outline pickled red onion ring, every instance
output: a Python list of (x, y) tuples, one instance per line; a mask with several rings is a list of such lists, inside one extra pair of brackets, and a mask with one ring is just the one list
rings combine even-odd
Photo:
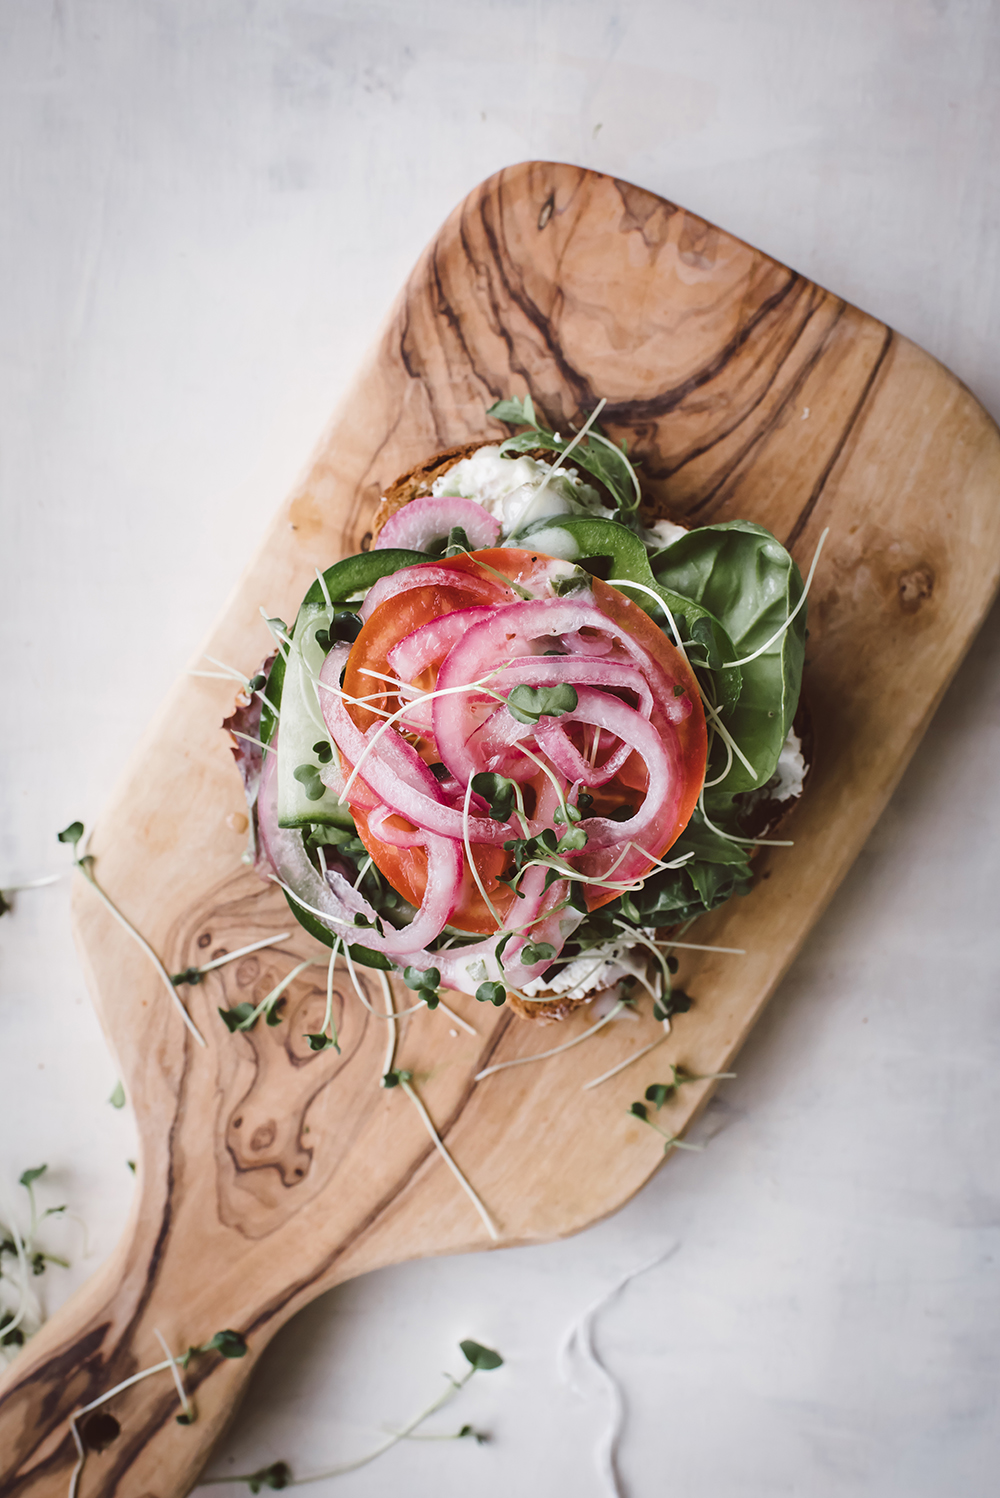
[(516, 597), (514, 591), (496, 580), (478, 573), (463, 572), (435, 565), (429, 562), (401, 569), (378, 580), (370, 589), (358, 612), (360, 618), (365, 622), (378, 606), (390, 598), (415, 588), (429, 586), (445, 587), (463, 592), (473, 599), (485, 602), (507, 603)]
[(465, 532), (472, 550), (493, 547), (500, 536), (500, 524), (478, 501), (457, 497), (428, 497), (411, 499), (387, 520), (374, 543), (373, 549), (397, 548), (424, 552), (433, 541), (448, 537), (452, 528), (461, 527)]

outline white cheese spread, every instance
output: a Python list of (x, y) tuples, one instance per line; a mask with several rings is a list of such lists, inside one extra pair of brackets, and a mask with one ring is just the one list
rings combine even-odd
[(571, 514), (613, 518), (616, 512), (604, 505), (597, 491), (570, 470), (553, 475), (553, 467), (524, 454), (514, 457), (503, 456), (497, 446), (486, 446), (456, 464), (432, 483), (432, 494), (437, 497), (456, 496), (477, 500), (500, 524), (504, 539), (534, 520), (551, 516)]

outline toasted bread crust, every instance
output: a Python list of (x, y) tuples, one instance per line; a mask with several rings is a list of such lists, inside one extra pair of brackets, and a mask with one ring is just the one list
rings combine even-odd
[(549, 1023), (563, 1020), (573, 1011), (597, 996), (596, 993), (585, 998), (572, 998), (565, 995), (560, 995), (540, 999), (534, 1002), (527, 1002), (508, 992), (507, 1004), (520, 1017), (542, 1023)]
[[(430, 496), (432, 483), (461, 461), (472, 456), (483, 447), (498, 444), (487, 439), (453, 446), (418, 464), (394, 481), (380, 501), (372, 523), (372, 542), (376, 539), (389, 518), (413, 499)], [(526, 455), (536, 459), (551, 462), (557, 455), (541, 447), (528, 450)], [(575, 467), (571, 462), (567, 467), (581, 474), (587, 483), (599, 490), (604, 486), (592, 476)]]
[(451, 447), (418, 464), (394, 481), (380, 501), (372, 525), (372, 539), (376, 539), (388, 519), (412, 499), (429, 495), (433, 481), (464, 459), (471, 456), (487, 443), (480, 439), (472, 442)]

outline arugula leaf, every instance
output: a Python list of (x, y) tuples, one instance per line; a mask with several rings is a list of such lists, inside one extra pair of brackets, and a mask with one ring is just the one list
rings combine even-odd
[[(801, 597), (803, 584), (799, 569), (785, 548), (765, 528), (745, 520), (699, 528), (678, 539), (655, 559), (657, 582), (707, 608), (726, 632), (740, 661), (771, 641)], [(739, 668), (742, 679), (738, 700), (723, 711), (727, 729), (755, 769), (752, 777), (738, 758), (717, 790), (722, 795), (758, 788), (772, 778), (798, 703), (804, 654), (806, 621), (803, 608), (788, 628), (759, 655)], [(726, 747), (717, 737), (708, 778), (712, 779), (725, 767)]]

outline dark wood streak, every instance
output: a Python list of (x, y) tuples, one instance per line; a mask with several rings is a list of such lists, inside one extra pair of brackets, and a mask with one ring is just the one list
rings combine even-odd
[(492, 222), (494, 203), (492, 196), (484, 201), (480, 207), (479, 218), (488, 244), (492, 250), (498, 278), (508, 294), (510, 302), (517, 307), (539, 334), (565, 385), (571, 390), (578, 410), (585, 402), (596, 403), (589, 383), (567, 360), (559, 342), (553, 335), (550, 320), (527, 293), (522, 283), (519, 289), (515, 288), (510, 272), (515, 269), (516, 262), (506, 249), (504, 223), (505, 175), (501, 174), (497, 187), (495, 202), (497, 225)]
[[(677, 462), (654, 467), (650, 462), (644, 470), (657, 480), (669, 480), (675, 478), (697, 459), (706, 455), (732, 435), (752, 417), (775, 387), (787, 361), (802, 338), (819, 309), (819, 301), (813, 301), (790, 337), (782, 358), (776, 362), (752, 400), (738, 412), (730, 423), (723, 425), (710, 441), (703, 442), (684, 454)], [(843, 311), (842, 303), (830, 327), (805, 362), (767, 424), (750, 437), (736, 455), (721, 479), (687, 513), (698, 513), (715, 495), (764, 434), (778, 425), (791, 400), (796, 397), (824, 354)]]
[[(809, 379), (819, 365), (827, 350), (845, 310), (845, 304), (842, 304), (822, 340), (799, 371), (772, 413), (746, 440), (712, 486), (700, 500), (685, 511), (687, 518), (699, 514), (715, 499), (752, 453), (758, 447), (779, 428), (790, 406), (796, 402)], [(709, 451), (714, 444), (709, 444), (703, 451)], [(768, 390), (772, 386), (773, 380), (768, 382)], [(777, 379), (778, 369), (773, 378)]]
[(44, 1396), (41, 1406), (42, 1421), (34, 1427), (23, 1425), (21, 1434), (26, 1437), (37, 1436), (35, 1443), (19, 1446), (14, 1456), (17, 1466), (0, 1485), (0, 1498), (17, 1498), (27, 1484), (40, 1475), (56, 1469), (65, 1459), (66, 1443), (74, 1450), (68, 1431), (64, 1441), (48, 1457), (26, 1470), (24, 1464), (65, 1416), (55, 1410), (57, 1403), (64, 1398), (66, 1382), (95, 1356), (108, 1331), (110, 1323), (104, 1322), (90, 1328), (84, 1335), (52, 1357), (21, 1382), (13, 1385), (6, 1398), (12, 1399), (46, 1377), (52, 1380), (52, 1386)]
[(893, 330), (886, 326), (880, 350), (857, 401), (844, 425), (827, 462), (809, 497), (785, 539), (786, 548), (791, 549), (802, 534), (818, 503), (833, 470), (859, 420), (862, 411), (874, 387), (879, 374), (887, 357), (894, 338)]
[[(413, 1157), (388, 1191), (308, 1274), (289, 1286), (282, 1294), (273, 1298), (245, 1327), (238, 1328), (248, 1340), (271, 1328), (271, 1323), (312, 1286), (330, 1273), (338, 1261), (378, 1223), (437, 1151), (430, 1140)], [(171, 1382), (151, 1411), (147, 1405), (141, 1427), (123, 1426), (124, 1445), (115, 1444), (114, 1458), (104, 1491), (110, 1496), (155, 1432), (171, 1421), (177, 1413), (177, 1395)], [(43, 1464), (29, 1472), (13, 1487), (0, 1489), (0, 1498), (18, 1498), (18, 1494), (39, 1472), (75, 1461), (75, 1449), (68, 1431), (65, 1439)], [(219, 1368), (222, 1358), (207, 1354), (189, 1367), (184, 1380), (191, 1396)], [(489, 1065), (512, 1022), (512, 1015), (506, 1012), (495, 1026), (476, 1062), (476, 1073)], [(444, 1141), (460, 1120), (479, 1084), (471, 1077), (445, 1122), (436, 1131)], [(133, 1366), (128, 1372), (102, 1375), (98, 1389), (73, 1403), (74, 1410), (137, 1370)], [(75, 1346), (63, 1353), (63, 1360), (78, 1366)], [(112, 1399), (106, 1407), (113, 1412), (116, 1403)], [(66, 1419), (72, 1411), (67, 1409), (58, 1419)], [(52, 1367), (55, 1359), (36, 1372)], [(111, 1360), (101, 1368), (113, 1366)]]
[[(290, 1285), (280, 1296), (276, 1296), (262, 1310), (250, 1325), (247, 1335), (265, 1327), (311, 1285), (328, 1274), (349, 1249), (353, 1248), (388, 1211), (436, 1150), (430, 1140), (412, 1159), (393, 1184), (370, 1210), (331, 1250), (311, 1274)], [(512, 1021), (513, 1015), (508, 1012), (501, 1016), (476, 1062), (474, 1072), (479, 1072), (489, 1065)], [(438, 1136), (445, 1141), (457, 1123), (479, 1085), (473, 1073), (445, 1123), (437, 1127)]]
[(741, 325), (722, 349), (707, 363), (681, 383), (652, 397), (615, 403), (610, 401), (602, 413), (602, 419), (610, 423), (619, 422), (632, 424), (652, 420), (676, 412), (690, 396), (715, 380), (745, 345), (762, 322), (780, 307), (793, 292), (811, 294), (813, 287), (794, 271), (789, 270), (787, 283), (763, 302), (745, 324)]

